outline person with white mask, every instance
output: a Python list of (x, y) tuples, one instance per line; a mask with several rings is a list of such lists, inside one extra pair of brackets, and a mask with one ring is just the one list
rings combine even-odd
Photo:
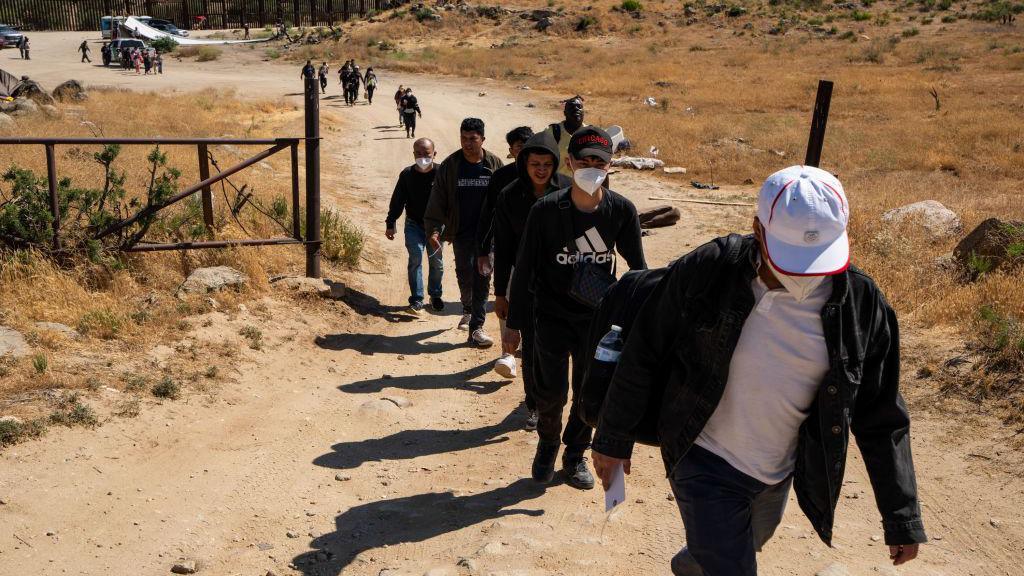
[(409, 302), (411, 311), (418, 314), (424, 310), (424, 288), (422, 274), (422, 262), (425, 251), (428, 259), (428, 274), (427, 291), (432, 309), (440, 313), (444, 308), (442, 293), (443, 263), (441, 250), (434, 250), (428, 245), (424, 222), (424, 215), (436, 175), (435, 162), (436, 154), (435, 145), (429, 138), (419, 138), (413, 144), (414, 164), (403, 169), (400, 174), (390, 201), (385, 233), (388, 240), (394, 240), (397, 231), (396, 224), (399, 217), (405, 212), (404, 236), (408, 255), (407, 273), (410, 290)]
[(851, 434), (855, 437), (874, 492), (890, 560), (897, 566), (914, 559), (925, 538), (911, 453), (910, 418), (899, 391), (899, 330), (895, 314), (872, 279), (851, 264), (847, 227), (851, 213), (843, 187), (833, 175), (816, 167), (794, 166), (771, 175), (761, 187), (752, 235), (720, 237), (675, 261), (636, 315), (605, 398), (592, 450), (595, 470), (607, 490), (620, 469), (628, 475), (635, 432), (655, 418), (663, 459), (685, 529), (686, 545), (670, 562), (675, 576), (757, 576), (756, 555), (771, 537), (782, 519), (791, 487), (804, 514), (822, 541), (830, 546)]
[[(533, 479), (546, 484), (553, 479), (558, 452), (563, 442), (566, 447), (561, 460), (567, 483), (579, 489), (592, 489), (594, 480), (584, 456), (589, 446), (592, 431), (579, 417), (577, 404), (573, 402), (563, 432), (562, 415), (572, 389), (573, 398), (578, 396), (588, 353), (588, 330), (596, 308), (571, 290), (574, 276), (586, 266), (610, 277), (622, 266), (616, 266), (616, 250), (632, 271), (646, 268), (637, 209), (629, 200), (603, 186), (612, 155), (611, 139), (604, 130), (592, 126), (578, 129), (571, 137), (564, 162), (572, 176), (571, 187), (541, 197), (530, 210), (517, 255), (510, 293), (507, 326), (518, 331), (530, 325), (530, 313), (534, 332), (534, 359), (537, 376), (534, 389), (538, 418), (537, 429), (539, 440), (532, 468)], [(574, 366), (571, 379), (569, 373), (569, 358)], [(533, 308), (522, 305), (531, 302)]]

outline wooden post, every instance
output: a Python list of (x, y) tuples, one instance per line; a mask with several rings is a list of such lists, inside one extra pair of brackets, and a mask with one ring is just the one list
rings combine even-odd
[(305, 81), (305, 100), (306, 202), (306, 254), (306, 277), (321, 278), (321, 235), (320, 196), (320, 154), (319, 149), (320, 141), (319, 118), (319, 86), (316, 78), (309, 78)]
[[(201, 193), (204, 223), (208, 231), (212, 233), (214, 224), (214, 218), (212, 194), (212, 190), (210, 186), (204, 186)], [(200, 181), (204, 181), (210, 178), (208, 148), (206, 144), (199, 144), (198, 149), (199, 169)]]
[(811, 128), (804, 165), (818, 167), (820, 162), (833, 87), (833, 82), (821, 79), (819, 82), (816, 100), (811, 123)]
[(55, 252), (59, 252), (61, 247), (59, 233), (61, 216), (58, 195), (58, 185), (55, 161), (55, 150), (53, 144), (45, 144), (47, 167), (48, 187), (51, 206), (51, 213), (53, 218), (52, 225), (53, 239), (52, 237), (53, 248)]

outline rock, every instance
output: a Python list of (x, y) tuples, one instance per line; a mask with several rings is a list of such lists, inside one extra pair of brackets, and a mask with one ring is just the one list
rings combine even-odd
[(197, 571), (197, 565), (195, 560), (189, 560), (174, 564), (171, 569), (171, 572), (177, 574), (195, 574)]
[(351, 477), (347, 475), (337, 474), (336, 473), (335, 480), (338, 481), (347, 481), (351, 480)]
[(22, 334), (10, 328), (0, 325), (0, 357), (9, 355), (14, 358), (18, 358), (26, 356), (31, 352), (28, 344)]
[(59, 109), (52, 105), (44, 104), (40, 106), (40, 111), (42, 112), (47, 116), (52, 118), (60, 115)]
[(64, 324), (49, 322), (36, 322), (34, 325), (37, 329), (59, 333), (69, 338), (77, 339), (81, 338), (81, 334), (77, 331)]
[(999, 519), (995, 518), (990, 518), (989, 523), (992, 527), (997, 528), (1001, 527), (1001, 522)]
[(16, 125), (16, 121), (10, 116), (6, 114), (0, 114), (0, 130), (7, 129), (13, 129)]
[(391, 397), (385, 397), (381, 399), (392, 403), (396, 406), (400, 408), (406, 408), (412, 405), (412, 402), (408, 399), (404, 397), (398, 396)]
[(299, 532), (293, 531), (287, 531), (286, 534), (287, 537), (292, 539), (299, 538), (300, 536)]
[(840, 563), (834, 562), (815, 573), (815, 576), (850, 576), (849, 568)]
[(1003, 221), (996, 218), (989, 218), (981, 223), (969, 234), (959, 242), (953, 251), (953, 257), (962, 271), (963, 269), (971, 280), (976, 279), (981, 273), (1007, 267), (1024, 259), (1024, 221)]
[(32, 100), (40, 104), (48, 104), (52, 105), (55, 101), (53, 97), (43, 89), (40, 84), (30, 79), (26, 76), (22, 76), (21, 82), (15, 88), (11, 95), (17, 99), (23, 98)]
[(897, 225), (909, 220), (914, 222), (923, 228), (932, 240), (939, 240), (953, 236), (961, 230), (961, 222), (957, 214), (953, 212), (940, 203), (934, 200), (925, 200), (890, 210), (883, 214), (882, 221)]
[(56, 536), (56, 532), (53, 530), (47, 530), (45, 533), (45, 535), (51, 537)]
[(6, 100), (0, 100), (0, 112), (5, 113), (10, 113), (16, 110), (16, 104), (14, 101)]
[(499, 541), (494, 541), (489, 543), (482, 548), (482, 552), (489, 554), (499, 555), (504, 553), (505, 549), (505, 545)]
[(385, 399), (376, 399), (365, 402), (360, 406), (359, 411), (368, 414), (373, 415), (392, 414), (398, 412), (400, 409), (397, 404)]
[(15, 114), (34, 114), (39, 112), (39, 104), (34, 100), (26, 98), (23, 98), (15, 100)]
[(326, 279), (288, 276), (274, 277), (270, 281), (272, 285), (282, 287), (301, 294), (315, 294), (325, 298), (336, 300), (344, 298), (347, 293), (344, 284)]
[(248, 280), (242, 272), (226, 266), (216, 266), (218, 267), (201, 268), (193, 271), (178, 289), (178, 294), (185, 293), (197, 293), (201, 294), (221, 290), (225, 288), (233, 288), (238, 289), (245, 285)]
[(52, 95), (55, 99), (62, 102), (75, 101), (83, 101), (88, 99), (88, 94), (80, 82), (72, 79), (66, 81), (59, 85), (53, 90)]
[(467, 558), (460, 558), (457, 563), (457, 566), (464, 568), (471, 572), (476, 572), (477, 568), (477, 563), (473, 559)]
[(540, 20), (535, 24), (535, 29), (539, 31), (545, 31), (553, 25), (553, 20), (550, 18), (544, 18)]

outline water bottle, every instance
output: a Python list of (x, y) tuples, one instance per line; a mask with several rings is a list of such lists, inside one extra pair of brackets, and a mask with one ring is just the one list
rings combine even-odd
[(592, 377), (595, 377), (605, 381), (610, 381), (624, 346), (624, 342), (622, 338), (622, 328), (616, 325), (612, 325), (610, 330), (601, 340), (596, 349), (593, 362), (590, 368)]

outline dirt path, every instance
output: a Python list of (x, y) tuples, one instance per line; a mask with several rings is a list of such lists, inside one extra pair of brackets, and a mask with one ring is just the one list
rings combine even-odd
[[(539, 127), (552, 120), (551, 108), (527, 109), (529, 98), (540, 104), (543, 95), (501, 89), (494, 83), (385, 76), (377, 105), (348, 108), (331, 97), (323, 106), (342, 122), (324, 132), (324, 190), (376, 238), (388, 271), (360, 277), (347, 304), (314, 314), (274, 300), (232, 317), (217, 313), (196, 320), (192, 337), (199, 343), (234, 338), (240, 326), (259, 321), (266, 343), (222, 390), (148, 408), (137, 419), (112, 421), (97, 430), (54, 433), (0, 455), (0, 574), (166, 574), (179, 559), (197, 559), (204, 574), (414, 575), (668, 574), (668, 560), (682, 544), (681, 525), (655, 450), (639, 447), (627, 486), (628, 502), (608, 517), (599, 490), (581, 492), (560, 484), (542, 489), (527, 478), (536, 435), (522, 431), (521, 381), (506, 382), (489, 370), (496, 353), (466, 348), (465, 333), (455, 329), (458, 307), (417, 318), (405, 313), (404, 245), (383, 240), (383, 215), (397, 171), (411, 160), (411, 145), (398, 130), (389, 97), (397, 80), (415, 87), (425, 114), (418, 134), (436, 139), (441, 156), (455, 149), (460, 118), (476, 114), (487, 121), (490, 148), (504, 152), (503, 132), (520, 123)], [(1005, 430), (974, 416), (959, 423), (930, 407), (933, 396), (926, 383), (911, 376), (931, 342), (910, 334), (906, 383), (915, 418), (914, 445), (926, 522), (933, 539), (918, 562), (898, 571), (888, 567), (872, 493), (855, 450), (839, 511), (835, 549), (818, 542), (793, 501), (777, 535), (761, 557), (764, 575), (806, 575), (838, 562), (852, 574), (965, 575), (1020, 574), (1024, 543), (1022, 481), (998, 467)], [(683, 205), (683, 223), (644, 239), (651, 265), (661, 265), (715, 234), (749, 225), (747, 209)], [(630, 173), (616, 177), (617, 187), (643, 208), (649, 196), (688, 195), (692, 192)], [(278, 95), (294, 89), (291, 68), (269, 66), (259, 74)], [(458, 300), (452, 270), (445, 277), (446, 300)], [(198, 86), (203, 81), (182, 68), (181, 85)]]

